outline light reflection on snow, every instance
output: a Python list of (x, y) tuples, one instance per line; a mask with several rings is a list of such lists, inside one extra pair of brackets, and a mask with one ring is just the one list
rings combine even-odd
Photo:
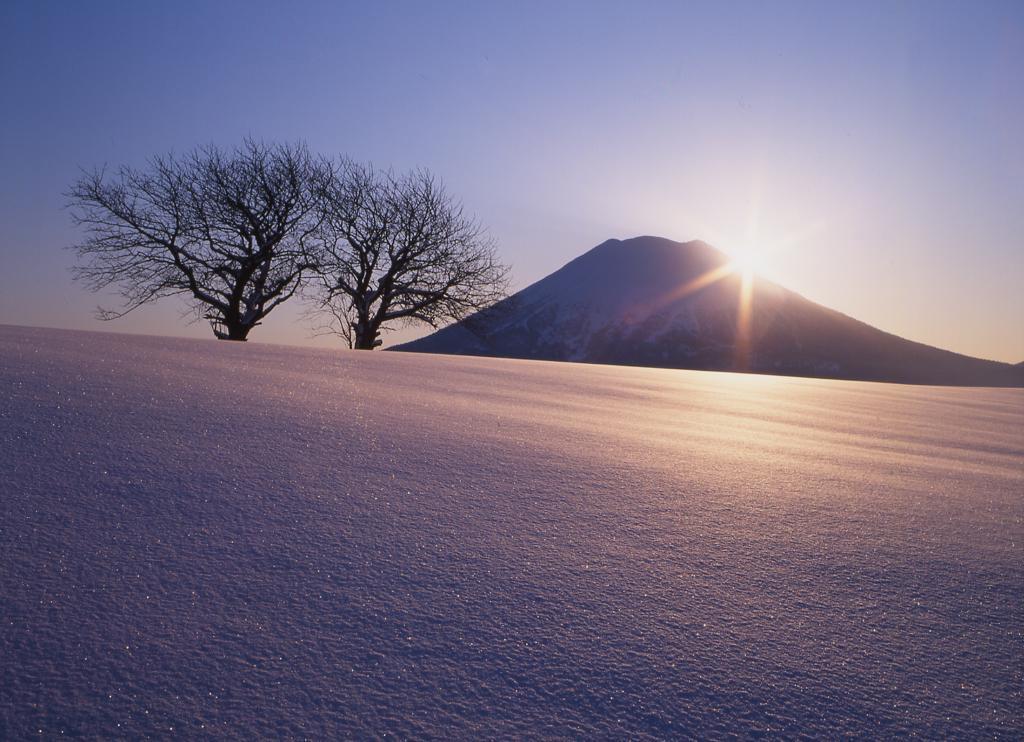
[(336, 352), (0, 327), (0, 461), (4, 477), (0, 503), (2, 736), (74, 734), (133, 737), (210, 729), (227, 736), (335, 737), (340, 735), (665, 737), (739, 734), (967, 737), (1021, 736), (1019, 627), (1024, 624), (1024, 472), (1024, 391), (998, 389), (932, 388), (730, 374), (379, 353)]

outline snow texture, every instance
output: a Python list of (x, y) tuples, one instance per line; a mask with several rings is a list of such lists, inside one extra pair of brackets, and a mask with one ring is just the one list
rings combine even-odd
[(71, 734), (98, 737), (231, 736), (468, 738), (522, 736), (645, 738), (779, 735), (1021, 738), (1024, 658), (1024, 391), (1008, 389), (940, 388), (477, 358), (351, 352), (0, 327), (0, 739)]

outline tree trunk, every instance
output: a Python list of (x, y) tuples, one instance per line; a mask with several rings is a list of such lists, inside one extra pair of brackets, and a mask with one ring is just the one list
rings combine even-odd
[(237, 318), (232, 317), (219, 320), (211, 320), (211, 325), (217, 338), (223, 340), (242, 341), (246, 341), (248, 334), (256, 323), (246, 324)]
[(221, 336), (221, 339), (245, 342), (248, 334), (252, 327), (239, 324), (234, 324), (226, 327), (227, 333)]
[(218, 339), (244, 342), (252, 328), (258, 323), (251, 313), (244, 312), (241, 303), (242, 290), (240, 284), (235, 290), (227, 307), (220, 311), (220, 318), (210, 318), (213, 329)]
[(354, 334), (353, 349), (364, 350), (371, 350), (381, 345), (381, 340), (378, 339), (378, 331), (369, 320), (361, 320), (355, 323), (353, 328)]

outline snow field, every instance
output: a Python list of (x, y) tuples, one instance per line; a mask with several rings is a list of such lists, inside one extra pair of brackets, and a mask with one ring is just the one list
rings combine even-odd
[(1024, 660), (1024, 390), (925, 387), (406, 354), (340, 352), (0, 326), (0, 739), (66, 734), (134, 738), (206, 732), (232, 737), (444, 737), (563, 736), (631, 738), (799, 735), (1021, 737)]

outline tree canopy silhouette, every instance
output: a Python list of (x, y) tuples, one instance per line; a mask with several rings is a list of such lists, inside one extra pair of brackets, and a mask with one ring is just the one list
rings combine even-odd
[(322, 211), (309, 254), (317, 306), (332, 319), (334, 330), (343, 336), (354, 349), (371, 349), (381, 344), (380, 333), (399, 323), (422, 322), (435, 328), (487, 308), (506, 295), (509, 268), (498, 260), (494, 244), (476, 220), (465, 215), (462, 206), (448, 195), (442, 183), (426, 170), (416, 170), (401, 176), (343, 159), (334, 169), (333, 177), (325, 182), (320, 201)]
[(248, 139), (230, 152), (212, 146), (200, 148), (185, 156), (166, 155), (153, 158), (146, 169), (120, 168), (112, 178), (102, 170), (84, 174), (72, 187), (68, 195), (74, 220), (86, 229), (86, 238), (74, 248), (81, 259), (74, 274), (94, 291), (116, 286), (125, 302), (119, 310), (98, 310), (102, 319), (114, 319), (163, 296), (184, 295), (190, 299), (198, 317), (208, 319), (218, 338), (241, 341), (273, 310), (296, 293), (308, 264), (305, 242), (317, 225), (319, 199), (333, 169), (321, 159), (312, 157), (304, 145), (265, 144)]

